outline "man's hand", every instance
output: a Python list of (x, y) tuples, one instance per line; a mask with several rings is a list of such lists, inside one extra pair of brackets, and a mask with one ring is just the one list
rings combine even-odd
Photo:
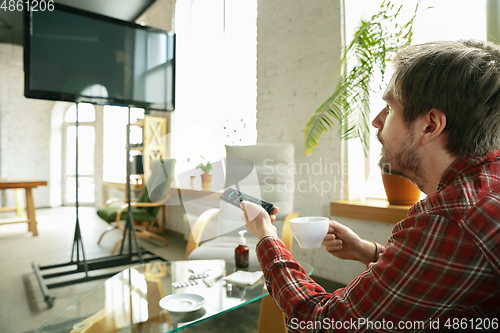
[(335, 221), (329, 221), (329, 230), (322, 243), (327, 251), (333, 255), (341, 259), (357, 260), (368, 265), (371, 262), (375, 259), (375, 253), (376, 249), (375, 244), (362, 239), (349, 228)]
[(268, 235), (277, 236), (277, 231), (276, 227), (272, 224), (276, 219), (275, 215), (279, 211), (278, 207), (274, 207), (272, 214), (270, 215), (265, 211), (263, 207), (251, 202), (243, 201), (240, 205), (243, 210), (240, 214), (240, 216), (245, 222), (248, 229), (253, 233), (260, 239)]

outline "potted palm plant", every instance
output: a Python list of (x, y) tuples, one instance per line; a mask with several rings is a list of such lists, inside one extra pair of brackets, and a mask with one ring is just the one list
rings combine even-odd
[(322, 134), (333, 127), (335, 123), (339, 124), (339, 137), (345, 140), (359, 137), (366, 157), (368, 157), (370, 137), (370, 94), (374, 91), (381, 90), (380, 85), (374, 87), (376, 77), (384, 77), (388, 63), (399, 49), (411, 43), (413, 32), (413, 23), (418, 11), (419, 1), (416, 5), (413, 14), (409, 20), (403, 24), (399, 23), (403, 5), (396, 6), (392, 1), (383, 1), (378, 12), (368, 20), (362, 20), (354, 35), (352, 40), (344, 49), (337, 74), (338, 83), (332, 95), (317, 109), (313, 112), (305, 127), (305, 153), (310, 156), (318, 145), (318, 141)]

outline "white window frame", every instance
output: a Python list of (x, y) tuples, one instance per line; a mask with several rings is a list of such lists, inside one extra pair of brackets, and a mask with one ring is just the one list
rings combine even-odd
[[(73, 104), (67, 108), (63, 114), (62, 137), (62, 169), (61, 167), (62, 175), (61, 183), (62, 187), (61, 189), (62, 195), (62, 205), (74, 205), (76, 202), (71, 202), (67, 200), (67, 190), (68, 178), (76, 176), (74, 175), (69, 175), (68, 172), (66, 163), (67, 161), (67, 148), (71, 145), (76, 146), (76, 138), (69, 143), (67, 139), (68, 127), (76, 126), (76, 122), (67, 122), (66, 117), (67, 113), (74, 107), (77, 105)], [(94, 121), (78, 121), (79, 127), (86, 126), (90, 126), (94, 128), (94, 159), (96, 155), (96, 138), (97, 140), (96, 126), (97, 112), (94, 105), (94, 109), (94, 114), (95, 116)], [(94, 162), (94, 173), (91, 175), (83, 175), (79, 174), (79, 180), (83, 178), (89, 178), (93, 179), (95, 187), (96, 185), (97, 187), (95, 173), (96, 173), (95, 166), (95, 160)], [(96, 190), (94, 190), (94, 201), (90, 202), (83, 202), (79, 199), (79, 205), (87, 205), (91, 206), (95, 205), (96, 201)], [(79, 110), (79, 116), (81, 111)]]

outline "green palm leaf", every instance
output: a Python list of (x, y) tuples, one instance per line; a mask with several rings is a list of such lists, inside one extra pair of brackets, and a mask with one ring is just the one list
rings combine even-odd
[[(307, 122), (304, 130), (305, 138), (305, 153), (310, 156), (318, 146), (318, 141), (323, 133), (330, 129), (337, 123), (339, 124), (339, 137), (343, 139), (360, 138), (366, 156), (369, 148), (370, 120), (370, 111), (369, 98), (376, 73), (385, 74), (386, 64), (394, 55), (398, 49), (411, 43), (413, 21), (417, 13), (419, 3), (417, 3), (413, 16), (409, 21), (402, 25), (397, 24), (397, 18), (401, 11), (402, 4), (396, 7), (391, 1), (383, 1), (379, 12), (366, 21), (362, 20), (350, 43), (343, 52), (337, 75), (338, 83), (332, 95), (318, 108), (312, 114)], [(348, 70), (343, 70), (348, 65), (353, 67)]]

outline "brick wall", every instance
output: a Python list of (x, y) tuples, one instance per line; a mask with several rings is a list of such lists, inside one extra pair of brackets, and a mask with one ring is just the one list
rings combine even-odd
[[(50, 114), (54, 102), (24, 98), (23, 48), (17, 45), (0, 43), (0, 177), (29, 177), (49, 180), (50, 174)], [(36, 207), (46, 207), (50, 205), (49, 186), (44, 186), (34, 190), (34, 202)], [(2, 204), (12, 206), (13, 202), (13, 194), (9, 191), (2, 194)]]
[[(339, 178), (342, 175), (335, 171), (331, 174), (324, 168), (325, 164), (341, 164), (341, 151), (342, 143), (337, 139), (335, 129), (321, 138), (319, 148), (312, 156), (304, 156), (304, 127), (311, 114), (331, 93), (334, 87), (334, 78), (338, 65), (338, 60), (341, 49), (341, 10), (339, 1), (323, 0), (258, 0), (258, 10), (257, 83), (258, 87), (257, 108), (257, 142), (292, 142), (295, 146), (295, 161), (296, 165), (295, 184), (295, 210), (300, 212), (302, 216), (328, 216), (328, 202), (341, 198), (341, 186), (337, 191), (326, 188), (334, 184), (335, 177)], [(296, 259), (311, 263), (316, 267), (328, 265), (331, 255), (326, 254), (323, 248), (316, 250), (302, 250), (295, 241), (293, 252)], [(327, 278), (331, 278), (326, 270), (320, 274)]]
[(296, 175), (296, 185), (295, 208), (304, 214), (327, 215), (327, 203), (332, 200), (340, 199), (342, 188), (339, 183), (335, 187), (335, 182), (341, 178), (341, 172), (337, 166), (341, 165), (341, 149), (342, 143), (338, 140), (334, 129), (321, 137), (319, 149), (310, 157), (304, 156), (304, 127), (311, 114), (334, 90), (334, 78), (338, 65), (338, 60), (341, 48), (341, 25), (339, 1), (323, 0), (259, 0), (258, 5), (258, 27), (257, 68), (258, 89), (257, 106), (257, 122), (258, 142), (291, 142), (295, 145)]

